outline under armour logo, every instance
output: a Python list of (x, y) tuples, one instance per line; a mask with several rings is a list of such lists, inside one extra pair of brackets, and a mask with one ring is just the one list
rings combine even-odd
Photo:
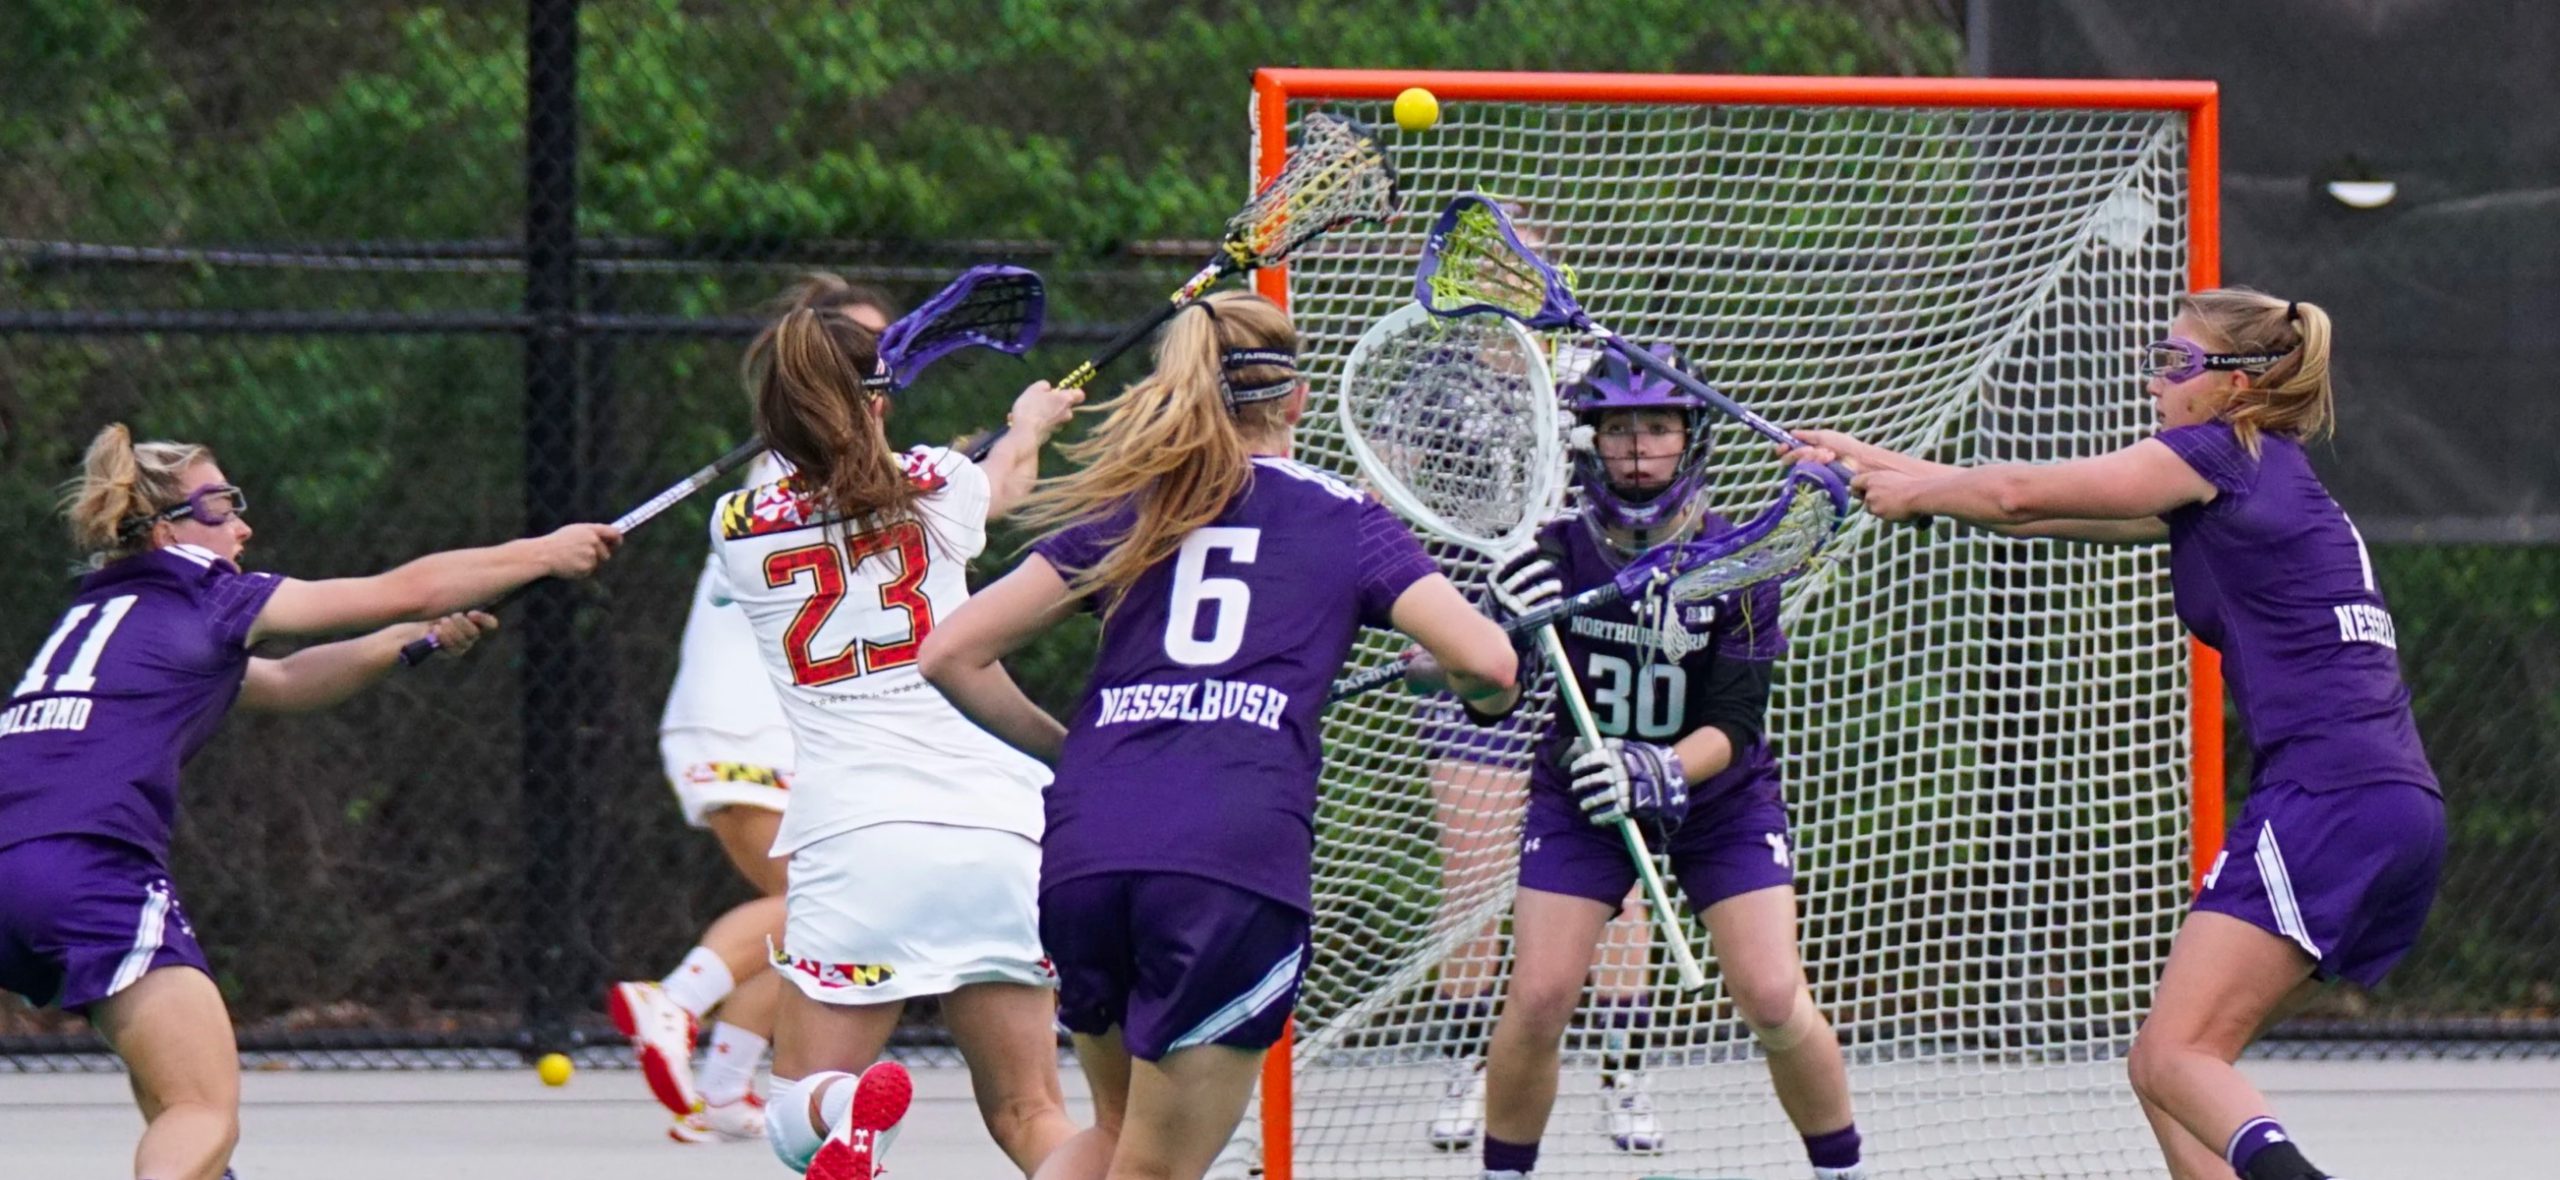
[(1784, 836), (1778, 833), (1768, 833), (1764, 835), (1764, 840), (1772, 850), (1773, 863), (1783, 867), (1791, 865), (1789, 848)]

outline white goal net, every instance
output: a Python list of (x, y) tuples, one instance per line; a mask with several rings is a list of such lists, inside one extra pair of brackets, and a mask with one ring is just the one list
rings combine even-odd
[[(2122, 1064), (2184, 898), (2191, 850), (2187, 650), (2170, 612), (2165, 546), (2110, 548), (1888, 527), (1858, 515), (1823, 568), (1785, 594), (1791, 653), (1780, 663), (1769, 721), (1793, 811), (1803, 950), (1816, 997), (1839, 1029), (1872, 1169), (1896, 1178), (2155, 1175), (2158, 1166)], [(1782, 425), (1830, 427), (1948, 463), (2050, 460), (2095, 454), (2142, 438), (2154, 425), (2135, 360), (2188, 285), (2188, 127), (2181, 111), (1447, 101), (1437, 128), (1398, 132), (1383, 101), (1291, 97), (1287, 116), (1332, 109), (1380, 126), (1403, 179), (1406, 212), (1392, 227), (1339, 230), (1291, 263), (1286, 282), (1317, 393), (1299, 440), (1303, 459), (1352, 472), (1325, 390), (1362, 329), (1409, 299), (1424, 230), (1449, 197), (1473, 189), (1509, 202), (1551, 260), (1570, 267), (1594, 319), (1640, 341), (1672, 343), (1701, 375)], [(1317, 849), (1315, 946), (1292, 1051), (1295, 1177), (1473, 1177), (1477, 1151), (1434, 1151), (1425, 1135), (1449, 1070), (1484, 1053), (1480, 1000), (1500, 997), (1522, 796), (1518, 780), (1453, 764), (1430, 705), (1391, 689), (1333, 708)], [(1564, 1071), (1539, 1176), (1802, 1176), (1803, 1148), (1773, 1099), (1764, 1063), (1718, 981), (1696, 997), (1677, 994), (1660, 947), (1605, 963), (1565, 1044)], [(1597, 1075), (1604, 1050), (1638, 1056), (1669, 1144), (1655, 1157), (1620, 1153), (1604, 1133)], [(1778, 471), (1765, 444), (1727, 427), (1716, 450), (1714, 506), (1743, 519), (1776, 492)], [(1474, 759), (1525, 767), (1526, 737)], [(1399, 644), (1373, 633), (1354, 663), (1387, 659)], [(1624, 1031), (1603, 1016), (1632, 997), (1645, 1015)]]

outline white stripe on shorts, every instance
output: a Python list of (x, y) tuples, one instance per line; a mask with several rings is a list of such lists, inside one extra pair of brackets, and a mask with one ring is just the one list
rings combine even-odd
[(2264, 822), (2255, 857), (2262, 878), (2265, 882), (2280, 933), (2294, 941), (2316, 960), (2323, 957), (2321, 950), (2308, 935), (2271, 822)]
[(147, 888), (147, 896), (138, 921), (134, 943), (122, 960), (107, 989), (108, 997), (117, 994), (139, 981), (147, 971), (163, 944), (166, 921), (171, 902), (170, 892), (163, 886), (155, 884)]
[(1232, 1001), (1170, 1044), (1166, 1052), (1208, 1043), (1229, 1032), (1283, 997), (1296, 977), (1306, 948), (1302, 945), (1277, 964), (1246, 993)]

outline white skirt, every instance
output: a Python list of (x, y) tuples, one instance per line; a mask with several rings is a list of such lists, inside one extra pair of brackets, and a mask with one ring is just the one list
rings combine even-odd
[(1040, 850), (1037, 842), (1008, 831), (900, 821), (866, 826), (818, 840), (791, 854), (784, 944), (773, 953), (774, 966), (805, 994), (827, 1004), (866, 1005), (948, 993), (969, 984), (995, 982), (1054, 987), (1057, 981), (1039, 941), (1036, 902)]

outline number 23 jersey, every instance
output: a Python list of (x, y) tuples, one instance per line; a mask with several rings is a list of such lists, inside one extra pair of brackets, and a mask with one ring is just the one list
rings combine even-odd
[(914, 519), (864, 529), (816, 512), (795, 477), (734, 491), (720, 500), (712, 519), (714, 599), (737, 603), (754, 629), (758, 651), (779, 694), (799, 752), (792, 793), (773, 851), (778, 856), (844, 831), (890, 822), (921, 822), (1013, 832), (1035, 840), (1042, 836), (1046, 768), (973, 725), (921, 677), (917, 654), (934, 625), (969, 598), (965, 565), (985, 547), (989, 484), (981, 469), (947, 448), (918, 447), (899, 457), (909, 479), (923, 492)]

